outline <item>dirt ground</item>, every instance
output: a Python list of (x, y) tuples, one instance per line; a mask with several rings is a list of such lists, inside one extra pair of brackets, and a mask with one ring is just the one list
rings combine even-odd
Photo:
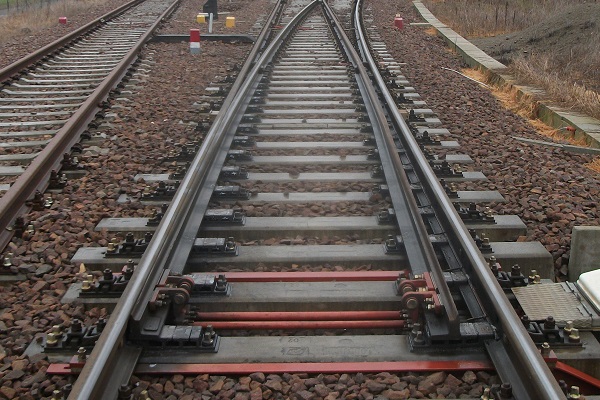
[(574, 5), (560, 13), (549, 18), (538, 22), (521, 31), (485, 38), (469, 38), (473, 43), (490, 55), (502, 62), (508, 64), (517, 57), (532, 57), (550, 54), (551, 58), (557, 61), (557, 67), (566, 66), (577, 82), (584, 85), (589, 89), (600, 91), (600, 26), (600, 4), (596, 3)]

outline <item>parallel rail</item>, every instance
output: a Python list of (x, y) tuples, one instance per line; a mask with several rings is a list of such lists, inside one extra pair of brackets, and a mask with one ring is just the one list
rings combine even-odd
[[(84, 101), (80, 104), (78, 108), (58, 130), (50, 141), (35, 157), (23, 172), (3, 195), (0, 199), (0, 247), (4, 249), (13, 236), (12, 225), (17, 217), (24, 214), (30, 207), (28, 201), (32, 200), (37, 191), (43, 193), (48, 186), (52, 171), (59, 171), (64, 154), (69, 153), (73, 145), (79, 141), (81, 135), (100, 110), (111, 92), (121, 81), (132, 64), (138, 57), (138, 53), (145, 42), (149, 40), (163, 19), (167, 17), (179, 5), (177, 0), (168, 6), (156, 19), (154, 23), (138, 39), (120, 61)], [(106, 20), (119, 16), (131, 8), (140, 5), (142, 1), (137, 0), (129, 3), (57, 41), (43, 48), (22, 60), (16, 62), (0, 71), (2, 81), (11, 78), (50, 54), (57, 51), (81, 35), (88, 33), (105, 24)]]

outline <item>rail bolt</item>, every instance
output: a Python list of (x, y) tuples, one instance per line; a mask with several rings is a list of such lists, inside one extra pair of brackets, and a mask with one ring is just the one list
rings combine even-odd
[(578, 343), (580, 342), (580, 338), (578, 329), (574, 328), (572, 328), (568, 338), (570, 343)]
[(549, 343), (545, 342), (541, 345), (541, 354), (544, 358), (545, 357), (549, 356), (551, 348), (550, 347)]
[(569, 400), (574, 399), (581, 399), (580, 390), (578, 386), (571, 386), (570, 390), (569, 391), (568, 398)]
[(46, 346), (49, 347), (53, 347), (57, 345), (58, 343), (58, 341), (54, 333), (51, 332), (46, 335)]
[(14, 264), (12, 263), (13, 253), (7, 253), (4, 258), (3, 262), (3, 266), (6, 268), (9, 268)]
[(78, 351), (77, 352), (77, 357), (79, 362), (85, 362), (86, 360), (86, 349), (83, 347), (79, 347)]

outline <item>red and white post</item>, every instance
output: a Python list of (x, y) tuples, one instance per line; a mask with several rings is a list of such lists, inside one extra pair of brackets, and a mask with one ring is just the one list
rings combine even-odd
[(200, 30), (198, 29), (190, 29), (190, 53), (193, 54), (198, 54), (201, 52), (200, 43)]

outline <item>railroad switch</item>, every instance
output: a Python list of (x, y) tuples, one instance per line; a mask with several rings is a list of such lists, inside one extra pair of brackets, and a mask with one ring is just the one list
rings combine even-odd
[(146, 224), (146, 226), (158, 226), (168, 208), (168, 204), (162, 204), (160, 210), (153, 210), (153, 212)]
[(74, 350), (83, 347), (87, 349), (92, 349), (106, 325), (106, 319), (100, 319), (97, 323), (86, 327), (79, 319), (73, 319), (71, 326), (64, 332), (62, 325), (54, 325), (49, 333), (46, 334), (42, 345), (44, 352), (57, 352), (67, 350)]
[(246, 218), (243, 212), (239, 210), (231, 209), (208, 209), (203, 218), (203, 223), (211, 225), (238, 225), (242, 226), (245, 225)]
[(254, 158), (253, 157), (251, 152), (247, 150), (229, 150), (227, 154), (227, 160), (234, 161), (250, 161)]
[(171, 200), (173, 197), (179, 186), (180, 182), (178, 181), (168, 184), (164, 181), (160, 181), (157, 186), (153, 191), (150, 187), (146, 187), (144, 191), (141, 196), (141, 201), (150, 201)]
[(238, 186), (228, 185), (230, 186), (216, 186), (213, 192), (213, 197), (221, 199), (235, 199), (248, 200), (250, 197), (250, 192), (247, 190)]
[(120, 242), (114, 237), (108, 244), (105, 257), (121, 257), (125, 255), (130, 256), (141, 256), (144, 252), (153, 236), (152, 232), (146, 232), (143, 238), (135, 239), (133, 232), (128, 232), (124, 240)]
[(219, 338), (210, 325), (204, 328), (198, 325), (185, 325), (189, 313), (189, 301), (191, 296), (196, 294), (223, 295), (230, 294), (231, 287), (223, 275), (217, 277), (204, 274), (194, 274), (188, 275), (172, 274), (170, 270), (165, 270), (156, 287), (148, 304), (148, 311), (136, 325), (138, 329), (132, 329), (131, 336), (138, 340), (146, 342), (150, 345), (164, 347), (187, 347), (191, 346), (195, 349), (204, 352), (217, 352), (219, 344)]
[(236, 146), (245, 147), (253, 147), (256, 143), (254, 139), (253, 139), (248, 136), (234, 136), (232, 143), (232, 145)]
[(242, 179), (248, 179), (248, 173), (245, 169), (238, 166), (224, 166), (221, 170), (219, 177), (219, 179), (233, 179), (237, 180)]
[(196, 238), (191, 251), (197, 254), (216, 256), (237, 256), (239, 253), (239, 247), (232, 236), (228, 238)]
[(462, 207), (460, 203), (455, 203), (454, 206), (457, 212), (461, 218), (464, 223), (471, 222), (484, 223), (495, 224), (496, 222), (494, 218), (492, 210), (488, 207), (486, 207), (484, 212), (480, 211), (475, 203), (470, 203), (467, 209)]

